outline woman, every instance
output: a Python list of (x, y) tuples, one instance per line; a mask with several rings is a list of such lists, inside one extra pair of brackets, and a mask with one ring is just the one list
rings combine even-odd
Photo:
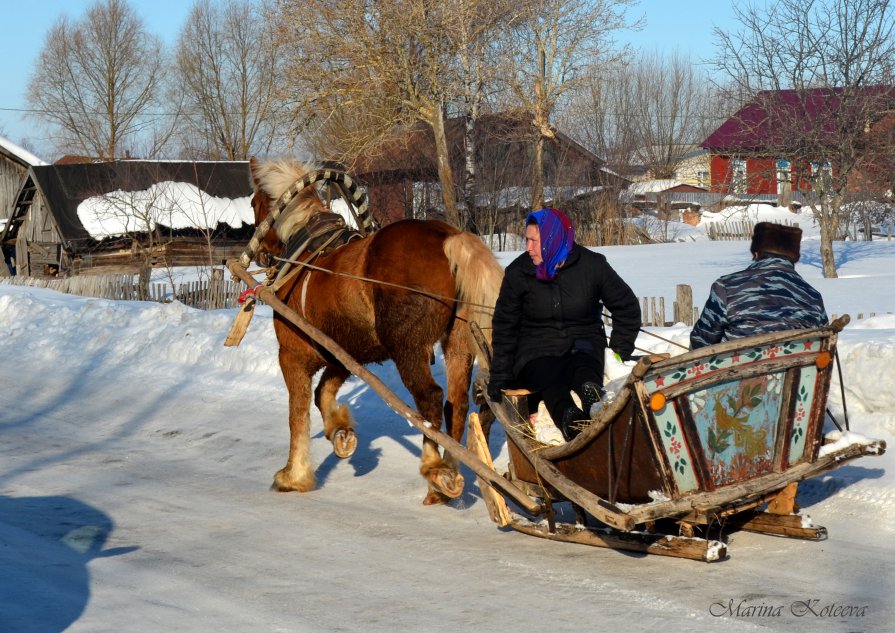
[[(579, 433), (578, 422), (590, 419), (590, 407), (599, 400), (602, 390), (604, 353), (607, 343), (602, 317), (604, 304), (611, 314), (613, 327), (608, 346), (625, 361), (630, 357), (641, 323), (639, 302), (630, 288), (608, 264), (605, 257), (574, 243), (574, 229), (568, 218), (558, 209), (546, 208), (528, 214), (525, 231), (526, 251), (507, 266), (493, 317), (493, 354), (488, 392), (490, 399), (499, 403), (505, 388), (525, 388), (537, 393), (567, 440)], [(570, 394), (570, 388), (578, 394), (583, 407), (576, 406)], [(538, 403), (530, 401), (530, 411)]]

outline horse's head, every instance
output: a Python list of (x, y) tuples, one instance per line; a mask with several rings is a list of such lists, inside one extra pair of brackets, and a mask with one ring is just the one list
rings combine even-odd
[(300, 191), (282, 208), (278, 208), (280, 197), (313, 168), (294, 160), (266, 161), (256, 161), (253, 157), (250, 161), (250, 171), (254, 192), (251, 203), (253, 208), (256, 228), (260, 226), (273, 213), (279, 213), (270, 230), (266, 232), (255, 255), (255, 261), (262, 266), (270, 265), (272, 257), (281, 256), (285, 244), (294, 232), (304, 226), (313, 214), (326, 210), (314, 186), (305, 187)]

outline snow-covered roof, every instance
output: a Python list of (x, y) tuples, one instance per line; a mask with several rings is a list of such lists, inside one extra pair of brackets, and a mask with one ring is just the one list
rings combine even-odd
[(175, 229), (188, 228), (213, 229), (221, 222), (238, 229), (244, 224), (254, 224), (254, 218), (250, 196), (233, 199), (211, 196), (191, 183), (165, 181), (154, 184), (146, 190), (128, 192), (119, 190), (86, 199), (77, 206), (78, 218), (90, 235), (96, 239), (112, 236), (125, 235), (131, 232), (153, 229), (159, 224)]
[(30, 166), (46, 165), (47, 163), (30, 152), (1, 136), (0, 137), (0, 149), (3, 149), (7, 153), (17, 158), (24, 163)]
[(688, 184), (682, 181), (670, 179), (658, 179), (652, 180), (633, 182), (626, 190), (633, 195), (643, 195), (649, 193), (655, 193), (667, 190), (679, 186)]

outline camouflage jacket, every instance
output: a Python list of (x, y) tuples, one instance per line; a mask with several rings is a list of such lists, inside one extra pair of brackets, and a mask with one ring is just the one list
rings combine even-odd
[(769, 257), (754, 262), (744, 270), (723, 276), (713, 284), (709, 298), (690, 336), (691, 348), (696, 349), (730, 339), (783, 330), (820, 327), (827, 324), (828, 320), (820, 293), (806, 282), (795, 270), (795, 265), (785, 258)]

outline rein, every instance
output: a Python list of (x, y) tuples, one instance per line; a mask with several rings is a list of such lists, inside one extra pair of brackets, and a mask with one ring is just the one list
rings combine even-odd
[(464, 301), (454, 298), (440, 295), (416, 288), (390, 282), (332, 270), (324, 268), (305, 262), (284, 258), (275, 257), (276, 260), (312, 270), (326, 273), (351, 279), (409, 291), (434, 299), (446, 302), (453, 302), (468, 305), (479, 308), (483, 308), (491, 312), (494, 310), (493, 306), (468, 301)]

